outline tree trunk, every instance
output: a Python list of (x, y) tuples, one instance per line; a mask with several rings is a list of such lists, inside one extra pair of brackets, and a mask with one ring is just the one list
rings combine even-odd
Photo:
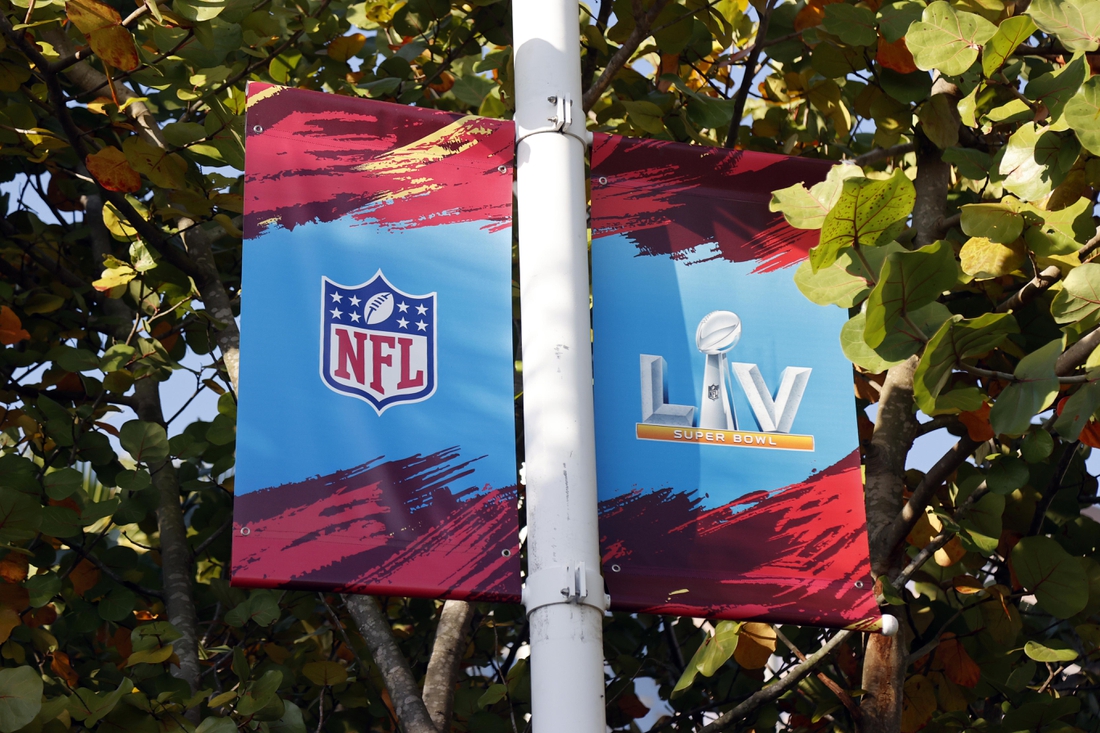
[[(905, 461), (915, 434), (916, 425), (913, 403), (913, 377), (919, 358), (915, 356), (889, 370), (881, 392), (875, 428), (866, 459), (866, 500), (869, 534), (876, 539), (882, 536), (877, 534), (890, 525), (903, 506)], [(908, 649), (908, 634), (905, 623), (894, 637), (869, 634), (863, 667), (862, 687), (866, 692), (860, 703), (864, 733), (897, 733), (900, 729), (901, 706)], [(871, 547), (872, 572), (876, 578), (890, 572), (896, 549), (872, 540)]]
[[(164, 598), (169, 620), (183, 636), (172, 645), (180, 661), (180, 668), (172, 668), (173, 675), (188, 682), (193, 694), (199, 688), (200, 676), (198, 653), (197, 614), (192, 593), (191, 556), (186, 527), (180, 505), (176, 469), (169, 458), (159, 466), (150, 466), (154, 488), (158, 494), (157, 516), (160, 535), (160, 549)], [(113, 241), (103, 222), (103, 202), (99, 196), (87, 196), (85, 200), (85, 221), (90, 227), (94, 253), (97, 261), (112, 253)], [(164, 425), (158, 382), (150, 377), (135, 382), (136, 411), (140, 420)], [(116, 342), (125, 343), (130, 331), (129, 323), (136, 315), (121, 300), (104, 298), (104, 310), (114, 323), (111, 328)], [(198, 708), (188, 711), (188, 718), (198, 723)]]
[(435, 727), (442, 732), (449, 731), (453, 707), (455, 682), (467, 644), (468, 632), (474, 609), (472, 605), (464, 601), (448, 600), (444, 604), (438, 624), (434, 643), (425, 678), (422, 698)]

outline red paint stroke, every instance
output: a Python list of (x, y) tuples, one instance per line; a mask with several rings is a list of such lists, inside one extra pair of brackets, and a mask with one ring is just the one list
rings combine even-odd
[(840, 462), (800, 483), (771, 492), (755, 492), (716, 509), (703, 509), (693, 492), (664, 489), (644, 493), (637, 491), (599, 503), (605, 578), (616, 610), (741, 620), (766, 619), (772, 622), (849, 627), (880, 615), (872, 592), (859, 453), (855, 451)]
[(453, 492), (451, 486), (473, 473), (472, 461), (458, 462), (459, 452), (453, 448), (433, 454), (366, 464), (324, 476), (244, 494), (235, 497), (232, 583), (242, 587), (295, 588), (390, 595), (518, 603), (520, 593), (517, 496), (515, 486), (500, 489), (471, 487)]
[(273, 225), (290, 229), (308, 222), (330, 222), (351, 214), (358, 222), (378, 224), (394, 230), (453, 223), (481, 222), (492, 232), (511, 227), (514, 131), (512, 123), (330, 94), (250, 83), (246, 128), (245, 237), (254, 239)]
[(823, 180), (832, 162), (752, 152), (597, 134), (592, 147), (592, 238), (623, 234), (635, 243), (641, 256), (665, 255), (695, 263), (718, 258), (734, 262), (757, 261), (755, 272), (769, 272), (799, 263), (818, 242), (818, 232), (791, 228), (779, 214), (768, 211), (771, 192), (800, 182), (810, 185)]

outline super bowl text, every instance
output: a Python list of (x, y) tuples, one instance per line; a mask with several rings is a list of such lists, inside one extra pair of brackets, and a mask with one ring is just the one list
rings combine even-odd
[[(814, 451), (813, 436), (790, 434), (812, 370), (805, 367), (786, 367), (781, 374), (779, 389), (773, 397), (756, 364), (728, 361), (727, 355), (740, 341), (742, 325), (740, 318), (731, 311), (713, 311), (702, 318), (696, 332), (696, 346), (705, 356), (704, 377), (698, 421), (695, 406), (668, 403), (668, 392), (665, 374), (666, 362), (662, 356), (640, 354), (642, 420), (635, 429), (638, 439), (686, 442), (725, 446)], [(731, 392), (730, 372), (749, 401), (759, 433), (739, 430)], [(697, 427), (701, 430), (683, 430)]]

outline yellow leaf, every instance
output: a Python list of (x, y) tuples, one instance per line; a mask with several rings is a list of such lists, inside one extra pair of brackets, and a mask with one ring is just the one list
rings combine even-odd
[(937, 707), (937, 703), (932, 683), (921, 674), (911, 676), (905, 683), (902, 710), (901, 729), (902, 733), (914, 733), (930, 720)]
[(153, 184), (162, 188), (177, 189), (186, 187), (185, 177), (187, 170), (187, 162), (176, 153), (169, 153), (135, 136), (126, 139), (123, 145), (126, 158), (136, 171), (146, 175)]
[(211, 698), (208, 703), (210, 708), (215, 708), (220, 707), (226, 703), (231, 701), (237, 697), (237, 692), (230, 690)]
[(336, 38), (331, 41), (328, 46), (328, 53), (329, 57), (335, 60), (345, 62), (360, 51), (365, 43), (366, 37), (360, 33), (355, 33), (350, 35), (342, 36)]
[(127, 71), (132, 71), (141, 65), (133, 37), (129, 30), (121, 25), (121, 18), (118, 12), (110, 6), (97, 0), (69, 0), (66, 4), (66, 12), (69, 19), (86, 37), (92, 49), (104, 62), (113, 67)]
[(170, 659), (174, 653), (173, 646), (170, 644), (163, 647), (150, 650), (138, 651), (131, 654), (128, 659), (126, 665), (128, 667), (141, 663), (156, 664), (160, 664)]
[(109, 190), (119, 192), (135, 192), (141, 189), (141, 182), (140, 175), (131, 166), (123, 152), (114, 146), (108, 146), (94, 154), (88, 155), (85, 162), (89, 171), (103, 187)]
[(978, 280), (990, 279), (1006, 275), (1018, 269), (1025, 260), (1024, 248), (1017, 242), (1009, 245), (994, 242), (984, 237), (972, 237), (963, 246), (960, 252), (961, 265), (964, 272)]
[(131, 240), (136, 238), (136, 230), (131, 227), (119, 213), (112, 203), (107, 202), (104, 207), (103, 212), (104, 224), (115, 238), (122, 240)]
[(340, 684), (348, 679), (347, 669), (337, 662), (329, 661), (307, 663), (302, 670), (305, 676), (317, 685), (328, 686)]
[(131, 267), (127, 265), (122, 265), (112, 269), (103, 270), (102, 278), (92, 283), (93, 287), (100, 292), (105, 292), (119, 286), (129, 283), (136, 275), (136, 271)]
[(222, 213), (215, 215), (214, 220), (231, 236), (235, 238), (242, 238), (243, 234), (239, 228), (235, 225), (228, 215)]
[(776, 633), (770, 625), (762, 623), (750, 622), (741, 626), (738, 637), (738, 642), (734, 652), (734, 658), (744, 669), (759, 669), (764, 667), (776, 647)]
[(121, 25), (121, 15), (112, 7), (97, 0), (69, 0), (66, 4), (66, 13), (70, 21), (85, 35), (101, 29)]

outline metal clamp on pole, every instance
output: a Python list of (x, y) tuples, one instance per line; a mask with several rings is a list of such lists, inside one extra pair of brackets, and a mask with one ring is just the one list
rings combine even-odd
[(574, 138), (581, 142), (587, 148), (591, 143), (592, 135), (585, 130), (582, 137), (574, 128), (572, 115), (573, 107), (573, 99), (567, 94), (557, 94), (546, 97), (548, 104), (553, 105), (553, 114), (546, 119), (549, 125), (527, 129), (517, 125), (517, 144), (530, 136), (543, 133), (560, 133)]
[(527, 577), (522, 593), (522, 601), (529, 615), (539, 608), (550, 605), (566, 603), (591, 606), (601, 611), (606, 611), (610, 605), (610, 596), (603, 592), (603, 579), (598, 570), (586, 568), (586, 563), (582, 561), (562, 566), (552, 566), (538, 571)]

